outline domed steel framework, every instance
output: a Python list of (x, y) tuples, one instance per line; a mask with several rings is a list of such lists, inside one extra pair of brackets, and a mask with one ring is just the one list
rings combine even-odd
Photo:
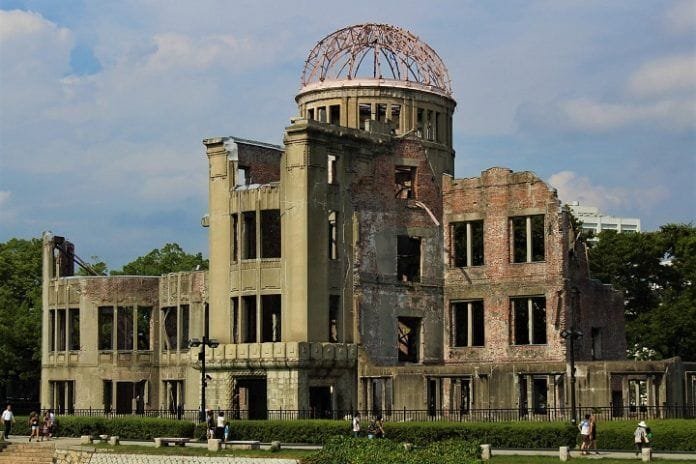
[(394, 26), (383, 24), (360, 24), (340, 29), (319, 41), (310, 53), (306, 61), (302, 76), (302, 85), (306, 86), (313, 83), (336, 80), (368, 78), (375, 79), (391, 79), (400, 81), (413, 82), (426, 86), (433, 87), (451, 96), (451, 84), (447, 70), (442, 60), (434, 50), (409, 31)]

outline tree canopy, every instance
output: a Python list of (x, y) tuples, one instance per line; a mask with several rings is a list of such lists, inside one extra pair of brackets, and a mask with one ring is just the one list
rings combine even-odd
[(611, 231), (602, 231), (589, 251), (591, 275), (603, 282), (611, 284), (624, 295), (628, 346), (638, 356), (646, 350), (654, 350), (657, 357), (663, 358), (679, 356), (687, 360), (696, 360), (696, 304), (696, 228), (690, 224), (667, 224), (655, 232), (622, 234)]
[(177, 243), (168, 243), (159, 249), (154, 249), (146, 255), (142, 256), (123, 266), (122, 271), (111, 271), (111, 275), (146, 275), (157, 276), (173, 272), (200, 270), (208, 269), (208, 260), (203, 258), (202, 253), (192, 254), (187, 254)]
[(0, 398), (25, 398), (36, 399), (38, 395), (40, 374), (41, 314), (42, 310), (41, 291), (41, 262), (42, 242), (38, 239), (12, 239), (0, 245)]

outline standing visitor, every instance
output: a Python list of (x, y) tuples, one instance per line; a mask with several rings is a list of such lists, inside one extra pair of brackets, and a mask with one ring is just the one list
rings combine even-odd
[(384, 427), (383, 429), (384, 422), (382, 414), (378, 414), (376, 418), (375, 425), (375, 437), (378, 438), (384, 438)]
[(229, 422), (227, 422), (225, 423), (224, 434), (224, 440), (226, 443), (229, 439), (230, 431), (230, 427)]
[(9, 438), (11, 432), (12, 426), (15, 422), (15, 419), (11, 409), (11, 405), (7, 403), (6, 409), (2, 414), (2, 419), (4, 423), (5, 438)]
[(590, 417), (590, 446), (588, 450), (593, 449), (595, 454), (599, 454), (597, 447), (597, 433), (596, 431), (597, 427), (597, 423), (596, 418), (593, 413)]
[(636, 457), (640, 457), (642, 450), (644, 446), (649, 443), (649, 439), (647, 429), (647, 425), (644, 421), (640, 421), (634, 433), (634, 443), (636, 450)]
[(35, 437), (38, 442), (39, 436), (39, 415), (35, 411), (31, 411), (28, 421), (30, 428), (30, 433), (29, 442)]
[(582, 440), (581, 449), (582, 455), (588, 455), (591, 438), (590, 439), (591, 429), (590, 415), (586, 414), (583, 420), (578, 427), (580, 431)]
[(206, 421), (207, 435), (207, 439), (211, 439), (214, 438), (214, 432), (215, 430), (214, 425), (213, 414), (212, 410), (208, 409), (206, 412)]
[(352, 429), (354, 439), (359, 437), (360, 429), (360, 413), (356, 412), (352, 420)]
[(215, 438), (222, 440), (224, 437), (225, 419), (224, 414), (221, 410), (218, 414), (215, 434)]
[(49, 423), (48, 426), (48, 433), (49, 431), (48, 438), (50, 439), (54, 438), (56, 434), (56, 430), (57, 426), (56, 417), (54, 412), (53, 409), (49, 409), (48, 412)]

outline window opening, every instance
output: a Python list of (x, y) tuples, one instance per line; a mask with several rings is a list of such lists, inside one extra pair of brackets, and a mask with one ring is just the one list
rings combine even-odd
[(80, 315), (79, 308), (69, 308), (69, 338), (68, 342), (69, 344), (68, 349), (75, 351), (80, 350)]
[(188, 349), (189, 333), (190, 318), (190, 314), (189, 305), (180, 305), (181, 317), (181, 332), (179, 342), (180, 349)]
[(455, 404), (454, 409), (459, 411), (460, 414), (464, 415), (469, 414), (471, 406), (471, 380), (467, 378), (463, 378), (457, 380), (454, 385), (457, 390), (459, 394), (453, 395), (458, 404)]
[(242, 319), (241, 324), (243, 336), (242, 343), (253, 343), (257, 342), (256, 326), (257, 316), (257, 312), (256, 295), (242, 296)]
[(281, 227), (280, 210), (276, 209), (271, 210), (261, 210), (261, 258), (281, 258)]
[(485, 342), (484, 332), (485, 328), (484, 319), (484, 305), (482, 300), (465, 302), (457, 302), (452, 304), (453, 334), (454, 347), (461, 347), (484, 346)]
[(424, 135), (424, 130), (425, 124), (424, 117), (425, 119), (424, 113), (424, 109), (420, 108), (417, 108), (416, 119), (416, 134), (417, 136), (422, 138)]
[(421, 319), (412, 317), (398, 317), (398, 361), (415, 363), (419, 362), (419, 340)]
[(359, 106), (359, 113), (360, 129), (365, 130), (366, 128), (366, 121), (370, 120), (372, 116), (371, 115), (372, 111), (371, 108), (371, 104), (367, 103), (368, 104), (362, 103)]
[(312, 108), (308, 108), (307, 111), (307, 119), (310, 120), (314, 120), (314, 109)]
[(434, 126), (433, 128), (434, 120), (433, 111), (431, 110), (427, 110), (426, 133), (426, 138), (431, 141), (434, 140)]
[(338, 239), (337, 216), (337, 211), (330, 211), (328, 217), (328, 242), (329, 246), (328, 255), (330, 260), (334, 260), (338, 259)]
[(262, 342), (281, 342), (281, 295), (261, 295), (261, 306), (263, 318), (262, 327)]
[(642, 412), (647, 411), (648, 401), (648, 385), (646, 379), (629, 379), (628, 385), (629, 401), (629, 411), (634, 412), (638, 409)]
[(113, 307), (98, 307), (98, 324), (99, 328), (98, 333), (99, 338), (98, 343), (99, 350), (113, 350), (113, 320), (114, 312)]
[(414, 167), (404, 166), (395, 166), (395, 189), (396, 193), (395, 197), (401, 199), (410, 199), (415, 198), (414, 188), (415, 182), (415, 173), (416, 169)]
[(256, 213), (252, 211), (253, 212), (244, 212), (242, 217), (243, 219), (243, 229), (242, 234), (243, 240), (242, 255), (242, 259), (256, 259)]
[(340, 310), (340, 295), (329, 295), (329, 342), (336, 343), (339, 341), (339, 323), (341, 311)]
[(327, 157), (327, 184), (338, 184), (337, 169), (337, 156), (329, 154)]
[(417, 237), (412, 237), (400, 234), (397, 238), (397, 277), (400, 282), (420, 282), (421, 251), (421, 238)]
[(232, 308), (232, 343), (236, 344), (240, 343), (239, 338), (239, 299), (235, 297), (231, 298)]
[(57, 324), (58, 334), (57, 347), (57, 351), (65, 351), (66, 349), (67, 338), (66, 335), (66, 309), (57, 309)]
[(387, 109), (388, 105), (386, 104), (381, 104), (381, 103), (376, 105), (377, 110), (376, 114), (377, 118), (376, 119), (381, 122), (386, 123), (387, 119)]
[(317, 108), (317, 117), (318, 121), (325, 123), (327, 122), (327, 114), (326, 107), (321, 107)]
[(138, 306), (137, 312), (138, 316), (137, 325), (137, 349), (143, 351), (148, 351), (152, 349), (150, 343), (151, 337), (152, 307), (146, 307)]
[(49, 389), (51, 397), (51, 406), (57, 414), (74, 414), (74, 380), (57, 380), (55, 381), (49, 381)]
[(390, 116), (391, 123), (394, 128), (397, 132), (400, 128), (400, 120), (401, 106), (399, 105), (392, 105), (391, 108), (391, 118)]
[(434, 123), (435, 133), (435, 140), (440, 143), (444, 142), (443, 141), (443, 135), (444, 131), (442, 125), (442, 116), (440, 112), (435, 112), (435, 119)]
[(55, 314), (55, 310), (51, 309), (53, 310), (49, 310), (49, 351), (56, 351), (56, 343), (55, 345), (56, 340), (55, 335), (55, 320), (56, 316)]
[(177, 350), (178, 346), (177, 341), (177, 307), (166, 307), (162, 309), (163, 317), (162, 316), (164, 330), (163, 349), (164, 351), (173, 350)]
[(451, 238), (452, 242), (451, 249), (453, 253), (452, 260), (452, 264), (456, 267), (464, 267), (479, 266), (484, 264), (484, 234), (483, 221), (471, 221), (469, 222), (456, 222), (451, 224)]
[(133, 311), (132, 307), (118, 307), (117, 318), (117, 350), (133, 350)]
[(532, 398), (533, 402), (532, 406), (534, 414), (546, 414), (548, 401), (548, 381), (546, 377), (534, 377), (532, 380)]
[(110, 380), (103, 380), (103, 403), (104, 413), (108, 414), (112, 412), (112, 404), (113, 386), (113, 382)]
[(232, 257), (232, 262), (236, 262), (238, 259), (238, 251), (239, 247), (238, 238), (238, 225), (239, 219), (238, 214), (234, 213), (236, 214), (232, 214), (231, 235), (232, 235), (231, 239)]
[(340, 125), (340, 112), (341, 108), (340, 105), (333, 105), (329, 106), (329, 123), (335, 125)]
[(530, 297), (528, 298), (515, 298), (511, 299), (513, 311), (514, 339), (514, 344), (518, 345), (535, 344), (546, 344), (547, 340), (546, 335), (546, 318), (545, 297)]
[(597, 327), (592, 327), (591, 330), (592, 356), (592, 360), (601, 359), (602, 355), (602, 345), (601, 332), (601, 328)]
[(237, 171), (237, 179), (236, 186), (242, 186), (249, 185), (251, 182), (249, 168), (244, 166), (238, 166)]
[(545, 259), (544, 254), (544, 215), (535, 215), (531, 216), (511, 217), (512, 241), (512, 258), (514, 263), (533, 262), (543, 261)]

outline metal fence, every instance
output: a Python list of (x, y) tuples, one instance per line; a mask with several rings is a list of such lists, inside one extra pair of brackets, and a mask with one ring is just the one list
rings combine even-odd
[[(472, 409), (464, 410), (442, 409), (425, 409), (419, 410), (402, 408), (387, 410), (332, 410), (320, 411), (315, 409), (299, 410), (284, 409), (270, 410), (224, 410), (217, 409), (212, 412), (216, 417), (221, 411), (228, 420), (247, 420), (251, 419), (272, 420), (329, 419), (348, 419), (358, 412), (364, 417), (373, 417), (380, 414), (388, 421), (397, 422), (429, 421), (476, 422), (530, 421), (535, 422), (571, 421), (572, 416), (571, 408), (513, 409)], [(594, 414), (599, 421), (664, 419), (681, 418), (696, 418), (696, 406), (669, 405), (657, 406), (610, 406), (594, 407), (578, 406), (577, 417), (581, 418), (587, 414)], [(147, 409), (139, 412), (110, 412), (99, 409), (60, 409), (56, 411), (59, 415), (67, 415), (97, 417), (152, 417), (196, 421), (200, 420), (200, 410)]]

